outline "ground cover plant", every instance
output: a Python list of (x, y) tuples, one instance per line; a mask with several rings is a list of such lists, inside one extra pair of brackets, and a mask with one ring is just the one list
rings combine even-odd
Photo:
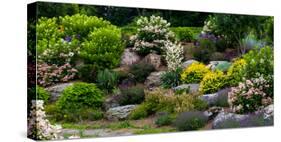
[(37, 19), (31, 16), (28, 20), (28, 102), (28, 137), (38, 140), (48, 140), (144, 134), (243, 127), (268, 126), (273, 125), (274, 97), (273, 91), (274, 77), (274, 55), (273, 28), (274, 18), (269, 16), (259, 16), (207, 13), (163, 10), (153, 9), (114, 7), (40, 2), (36, 4), (38, 11)]

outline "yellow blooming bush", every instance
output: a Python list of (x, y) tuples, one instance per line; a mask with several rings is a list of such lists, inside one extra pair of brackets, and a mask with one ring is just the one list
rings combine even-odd
[(243, 74), (243, 69), (244, 69), (246, 65), (246, 61), (243, 59), (239, 59), (235, 60), (233, 64), (230, 67), (227, 73), (227, 75), (229, 79), (229, 85), (233, 86), (237, 86), (239, 83), (240, 82), (243, 80), (244, 72)]
[(220, 71), (216, 71), (214, 72), (210, 72), (205, 75), (200, 83), (199, 91), (202, 93), (206, 94), (213, 93), (214, 93), (220, 90), (221, 89), (222, 89), (228, 85), (228, 80), (227, 76), (223, 74), (224, 73)]
[(199, 83), (201, 81), (205, 74), (209, 73), (211, 71), (202, 63), (194, 63), (192, 64), (183, 71), (181, 75), (181, 80), (185, 83)]

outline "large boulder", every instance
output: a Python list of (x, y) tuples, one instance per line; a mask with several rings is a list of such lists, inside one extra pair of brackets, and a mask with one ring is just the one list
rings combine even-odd
[(121, 57), (121, 66), (127, 65), (131, 65), (136, 63), (140, 61), (141, 57), (136, 53), (130, 49), (128, 48), (126, 49), (125, 49)]
[(224, 89), (223, 89), (215, 93), (211, 94), (205, 94), (199, 97), (202, 100), (206, 102), (208, 102), (206, 103), (210, 106), (221, 106), (223, 107), (228, 106), (228, 93), (230, 90), (230, 88), (226, 88)]
[(253, 112), (255, 113), (245, 114), (238, 114), (227, 112), (220, 112), (214, 119), (212, 126), (213, 129), (228, 128), (233, 128), (248, 127), (267, 126), (272, 126), (273, 124), (273, 116), (274, 118), (273, 109), (273, 105), (270, 105), (265, 108), (259, 111)]
[(109, 120), (123, 120), (127, 118), (128, 118), (129, 115), (131, 111), (135, 109), (138, 106), (136, 105), (125, 105), (127, 106), (122, 106), (111, 108), (106, 112), (106, 118)]
[(53, 102), (57, 101), (63, 90), (67, 87), (73, 84), (72, 82), (68, 83), (62, 83), (54, 85), (55, 86), (47, 87), (46, 90), (50, 93), (51, 97), (50, 95), (50, 101)]
[(160, 72), (153, 72), (149, 75), (144, 83), (144, 84), (148, 89), (152, 89), (156, 87), (159, 87), (161, 84), (161, 75), (166, 72), (162, 71), (158, 71)]
[(228, 70), (228, 69), (231, 65), (231, 63), (227, 61), (210, 61), (210, 63), (206, 66), (209, 68), (213, 71), (217, 70), (216, 69), (220, 70), (224, 72)]
[(161, 66), (161, 56), (154, 53), (151, 53), (147, 55), (147, 57), (146, 55), (142, 61), (144, 63), (153, 65), (153, 67), (157, 70), (159, 70)]
[(181, 85), (180, 85), (176, 87), (173, 88), (174, 91), (185, 90), (189, 89), (188, 90), (188, 92), (191, 93), (195, 93), (199, 91), (199, 84), (183, 84)]
[(188, 60), (182, 63), (182, 68), (187, 68), (193, 63), (198, 63), (198, 61), (191, 59), (192, 60)]

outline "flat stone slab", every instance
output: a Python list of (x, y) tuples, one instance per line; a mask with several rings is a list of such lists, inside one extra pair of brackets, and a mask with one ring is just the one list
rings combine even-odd
[(176, 87), (173, 88), (175, 91), (184, 89), (188, 89), (189, 87), (189, 93), (195, 93), (199, 91), (199, 84), (184, 84), (180, 85)]
[(125, 105), (127, 106), (122, 106), (111, 108), (106, 112), (106, 116), (108, 120), (123, 120), (127, 118), (128, 118), (129, 115), (131, 111), (135, 109), (138, 106), (136, 105)]
[(50, 100), (51, 102), (55, 102), (59, 97), (65, 88), (73, 84), (73, 82), (69, 82), (71, 83), (62, 83), (51, 86), (46, 88), (47, 91), (50, 92)]

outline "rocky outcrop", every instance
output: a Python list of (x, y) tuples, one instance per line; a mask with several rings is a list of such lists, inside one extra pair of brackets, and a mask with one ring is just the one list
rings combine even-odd
[(224, 89), (223, 89), (215, 93), (211, 94), (206, 94), (199, 97), (201, 100), (206, 101), (209, 106), (221, 106), (223, 107), (228, 106), (228, 93), (230, 90), (230, 88), (226, 88)]
[(166, 72), (162, 71), (158, 71), (160, 72), (153, 72), (149, 75), (144, 83), (144, 84), (148, 89), (152, 89), (156, 87), (159, 87), (161, 84), (161, 75)]
[(72, 82), (70, 83), (63, 83), (57, 84), (53, 86), (46, 88), (47, 91), (50, 92), (50, 100), (51, 102), (55, 102), (59, 97), (63, 90), (67, 87), (73, 84)]
[(188, 92), (191, 93), (195, 93), (199, 91), (199, 84), (184, 84), (180, 85), (176, 87), (172, 88), (176, 91), (181, 90), (188, 89)]
[(130, 51), (132, 50), (128, 48), (126, 49), (125, 49), (121, 57), (121, 66), (127, 65), (131, 65), (136, 63), (140, 61), (141, 57), (138, 55), (134, 51)]
[(122, 106), (111, 108), (106, 112), (106, 118), (109, 120), (123, 120), (127, 118), (128, 118), (129, 115), (131, 111), (135, 109), (137, 105), (125, 105), (127, 106)]
[(182, 63), (182, 68), (185, 69), (183, 68), (187, 68), (193, 63), (197, 63), (198, 61), (191, 59), (192, 60), (188, 60)]
[(147, 57), (146, 55), (142, 61), (144, 63), (153, 65), (153, 67), (157, 70), (159, 70), (161, 65), (161, 56), (154, 53), (151, 53), (147, 55)]
[(228, 128), (233, 128), (248, 127), (267, 126), (272, 126), (273, 124), (273, 116), (274, 118), (273, 109), (273, 105), (270, 105), (268, 106), (262, 110), (254, 112), (255, 113), (245, 114), (238, 114), (227, 112), (220, 112), (214, 119), (212, 126), (213, 129)]

